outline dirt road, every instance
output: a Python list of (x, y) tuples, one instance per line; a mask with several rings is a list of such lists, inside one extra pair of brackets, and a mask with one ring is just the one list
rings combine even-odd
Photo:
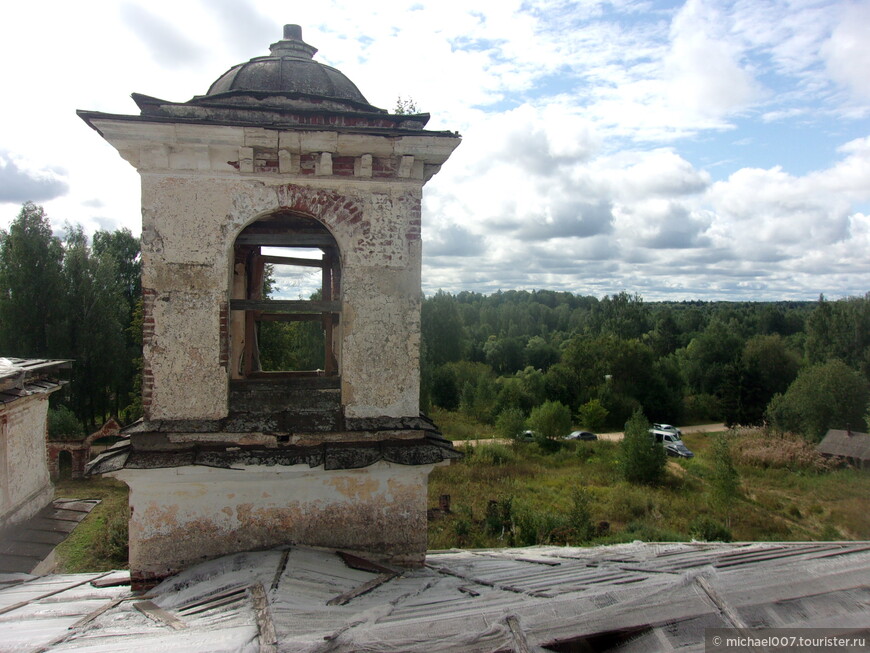
[[(691, 426), (679, 427), (683, 434), (716, 432), (726, 430), (725, 424), (719, 423), (717, 424), (695, 425)], [(471, 440), (465, 441), (457, 440), (453, 442), (456, 446), (467, 442), (473, 446), (484, 443), (491, 444), (497, 443), (502, 444), (507, 444), (511, 441), (507, 439), (485, 439), (481, 440)], [(598, 436), (600, 440), (619, 441), (623, 439), (623, 432), (600, 433)]]

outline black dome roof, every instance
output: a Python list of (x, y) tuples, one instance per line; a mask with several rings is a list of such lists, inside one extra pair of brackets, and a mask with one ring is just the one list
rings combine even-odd
[(312, 60), (317, 49), (302, 40), (301, 27), (297, 25), (284, 25), (284, 39), (270, 45), (270, 56), (257, 57), (231, 68), (212, 84), (206, 95), (193, 98), (195, 103), (233, 103), (254, 101), (259, 104), (280, 105), (311, 105), (342, 110), (387, 113), (383, 110), (370, 105), (354, 83), (338, 70)]

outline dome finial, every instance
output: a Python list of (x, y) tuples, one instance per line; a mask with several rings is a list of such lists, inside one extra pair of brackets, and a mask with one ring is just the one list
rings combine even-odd
[(303, 41), (302, 36), (302, 30), (300, 25), (296, 24), (285, 24), (284, 27), (284, 40), (294, 40)]
[(311, 59), (318, 49), (306, 43), (302, 39), (302, 30), (300, 25), (296, 24), (285, 24), (283, 31), (283, 40), (273, 43), (270, 47), (270, 51), (273, 56), (285, 58), (306, 59)]

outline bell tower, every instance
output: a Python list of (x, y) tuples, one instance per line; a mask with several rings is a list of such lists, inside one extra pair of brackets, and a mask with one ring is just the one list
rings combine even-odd
[[(142, 188), (143, 382), (144, 419), (128, 429), (130, 444), (111, 450), (93, 464), (89, 473), (112, 473), (130, 486), (130, 561), (132, 577), (140, 584), (151, 583), (201, 560), (233, 552), (293, 543), (338, 548), (399, 564), (421, 565), (426, 551), (426, 484), (432, 467), (459, 455), (419, 411), (422, 189), (461, 141), (456, 133), (424, 130), (429, 114), (392, 114), (372, 106), (342, 72), (313, 60), (316, 49), (303, 41), (299, 25), (288, 25), (268, 54), (233, 67), (214, 82), (206, 94), (178, 104), (134, 93), (139, 116), (81, 111), (77, 113), (140, 172)], [(277, 296), (270, 281), (296, 271), (309, 281), (308, 297)]]

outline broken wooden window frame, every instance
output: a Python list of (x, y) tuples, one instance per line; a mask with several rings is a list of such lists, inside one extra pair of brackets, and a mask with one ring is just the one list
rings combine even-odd
[[(314, 218), (289, 212), (266, 217), (254, 222), (239, 234), (234, 245), (234, 270), (237, 276), (242, 271), (240, 278), (234, 280), (230, 298), (232, 380), (275, 378), (340, 377), (340, 361), (337, 331), (342, 313), (340, 252), (334, 237), (324, 225)], [(268, 321), (299, 322), (319, 322), (323, 328), (324, 346), (324, 365), (322, 370), (293, 370), (263, 371), (260, 366), (257, 323)], [(321, 300), (287, 300), (263, 298), (266, 265), (284, 265), (319, 268), (321, 272)], [(295, 249), (318, 249), (323, 253), (320, 259), (264, 254), (263, 247)]]

